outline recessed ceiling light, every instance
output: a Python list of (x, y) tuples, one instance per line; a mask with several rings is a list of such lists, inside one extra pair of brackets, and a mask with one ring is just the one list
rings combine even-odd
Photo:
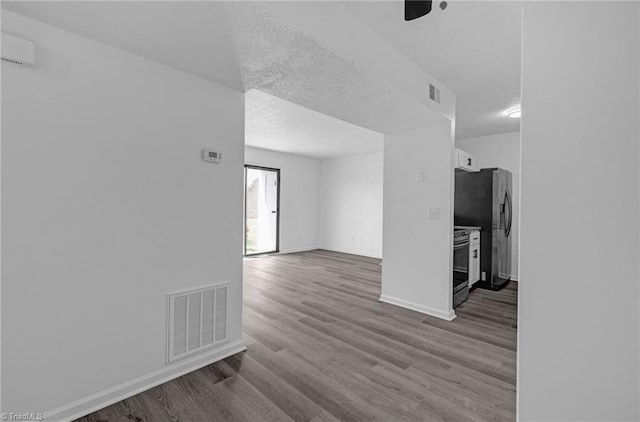
[(507, 111), (507, 116), (510, 118), (520, 118), (521, 116), (521, 108), (518, 106)]

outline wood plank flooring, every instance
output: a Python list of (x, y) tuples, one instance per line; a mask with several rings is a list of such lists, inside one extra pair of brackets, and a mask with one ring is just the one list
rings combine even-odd
[(377, 259), (320, 250), (293, 254), (244, 259), (244, 336), (248, 350), (115, 404), (85, 417), (80, 421), (258, 421), (302, 421), (321, 422), (344, 421), (450, 421), (454, 422), (515, 421), (515, 402), (517, 283), (511, 283), (499, 292), (475, 289), (469, 300), (456, 309), (457, 319), (449, 322), (379, 302), (381, 268)]

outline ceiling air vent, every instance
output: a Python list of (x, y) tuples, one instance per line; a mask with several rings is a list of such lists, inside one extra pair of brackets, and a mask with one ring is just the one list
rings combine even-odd
[(185, 291), (168, 295), (168, 343), (167, 348), (168, 352), (167, 363), (171, 362), (191, 355), (225, 341), (228, 337), (228, 321), (227, 314), (228, 308), (227, 304), (229, 283), (193, 290)]
[(14, 64), (26, 66), (33, 66), (34, 62), (34, 44), (32, 41), (26, 40), (2, 33), (1, 38), (1, 57), (2, 61)]
[(433, 101), (439, 104), (440, 102), (440, 90), (433, 85), (434, 84), (429, 84), (429, 98)]

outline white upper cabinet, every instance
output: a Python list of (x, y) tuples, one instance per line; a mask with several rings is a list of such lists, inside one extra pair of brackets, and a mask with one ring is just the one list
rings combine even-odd
[(475, 156), (472, 155), (456, 147), (456, 168), (461, 169), (467, 171), (474, 172), (479, 170)]

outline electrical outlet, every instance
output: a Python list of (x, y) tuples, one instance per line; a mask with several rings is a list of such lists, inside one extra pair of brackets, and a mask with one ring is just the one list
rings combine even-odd
[(425, 181), (425, 171), (423, 170), (418, 170), (416, 173), (416, 182), (419, 183), (424, 183)]
[(428, 211), (428, 219), (434, 220), (438, 220), (440, 217), (440, 209), (438, 208), (429, 208)]

